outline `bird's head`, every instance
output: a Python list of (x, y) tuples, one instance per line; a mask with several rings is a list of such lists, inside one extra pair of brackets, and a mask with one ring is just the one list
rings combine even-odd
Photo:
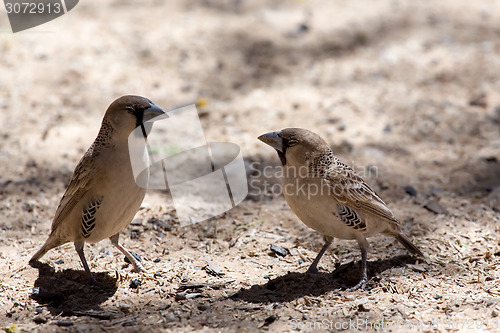
[(128, 136), (134, 129), (145, 122), (154, 118), (155, 117), (165, 114), (165, 112), (148, 99), (144, 97), (132, 95), (126, 95), (121, 97), (120, 97), (111, 103), (106, 112), (104, 119), (115, 129), (120, 131)]
[(318, 135), (308, 130), (300, 128), (287, 128), (280, 131), (270, 132), (259, 136), (258, 139), (272, 147), (277, 151), (283, 165), (305, 166), (313, 159), (325, 152), (329, 147), (325, 140)]

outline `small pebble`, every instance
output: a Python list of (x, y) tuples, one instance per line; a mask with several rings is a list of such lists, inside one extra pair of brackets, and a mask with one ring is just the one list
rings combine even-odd
[(207, 260), (206, 262), (206, 266), (204, 268), (207, 273), (214, 276), (221, 276), (225, 275), (225, 274), (220, 266), (214, 263)]
[(59, 326), (67, 327), (72, 326), (74, 325), (73, 321), (66, 321), (60, 320), (55, 323)]
[(167, 323), (172, 322), (176, 319), (175, 315), (172, 313), (167, 313), (164, 317), (164, 321)]
[[(300, 23), (297, 28), (298, 32), (302, 32), (303, 33), (309, 31), (310, 27), (305, 23)], [(299, 104), (294, 104), (294, 108), (297, 108), (297, 105)]]
[(31, 158), (27, 161), (26, 166), (29, 167), (37, 167), (37, 165), (36, 161), (32, 158)]
[(408, 185), (404, 187), (405, 192), (411, 196), (416, 196), (417, 194), (417, 190), (413, 187), (410, 185)]
[(366, 308), (365, 309), (364, 305), (365, 304), (359, 304), (358, 307), (358, 312), (368, 312), (371, 310)]
[(338, 123), (340, 120), (340, 118), (332, 117), (327, 117), (329, 118), (325, 118), (324, 120), (326, 123), (333, 124)]
[(0, 188), (2, 188), (6, 186), (10, 183), (13, 182), (9, 179), (5, 178), (0, 178)]
[(413, 271), (422, 273), (426, 271), (427, 270), (423, 267), (419, 265), (409, 264), (407, 266), (413, 270)]
[(264, 320), (266, 324), (267, 325), (268, 325), (274, 322), (275, 320), (276, 322), (277, 317), (274, 315), (272, 315), (268, 317)]
[[(130, 252), (130, 253), (137, 261), (142, 262), (142, 258), (136, 253), (134, 252)], [(125, 255), (124, 260), (125, 262), (131, 264), (131, 262)]]
[(171, 231), (172, 229), (172, 225), (166, 221), (165, 220), (154, 217), (153, 217), (148, 220), (148, 223), (152, 223), (154, 227), (154, 229), (161, 229), (167, 231)]
[(47, 322), (47, 319), (45, 317), (41, 316), (35, 316), (33, 319), (33, 321), (37, 324), (43, 324)]
[(442, 214), (446, 213), (446, 209), (439, 203), (435, 200), (429, 200), (424, 206), (426, 209), (436, 214)]
[(382, 180), (379, 184), (381, 190), (386, 190), (390, 188), (390, 187), (389, 183), (383, 181)]
[(441, 196), (443, 192), (444, 191), (440, 188), (436, 187), (431, 187), (429, 191), (429, 195), (434, 196)]
[(159, 258), (153, 260), (154, 263), (158, 263), (161, 262), (161, 259)]
[(210, 307), (207, 304), (203, 303), (199, 303), (197, 307), (199, 310), (204, 311), (208, 309)]
[(469, 102), (470, 107), (471, 106), (475, 106), (483, 108), (487, 108), (488, 106), (488, 99), (486, 94), (484, 93), (479, 93), (479, 94), (472, 96)]
[(284, 257), (289, 254), (289, 251), (286, 249), (275, 244), (271, 244), (270, 246), (270, 250), (277, 255)]
[(29, 212), (33, 212), (35, 205), (34, 205), (30, 202), (26, 203), (23, 203), (22, 208), (25, 211)]
[(123, 303), (122, 302), (119, 306), (120, 311), (122, 311), (124, 313), (129, 313), (130, 311), (131, 306), (127, 304)]
[(180, 292), (176, 294), (175, 299), (178, 300), (184, 300), (191, 299), (199, 297), (203, 296), (202, 295), (201, 293), (192, 293)]
[(346, 123), (342, 120), (340, 120), (337, 124), (337, 130), (340, 131), (344, 131), (346, 128)]
[(183, 300), (187, 299), (186, 295), (188, 294), (185, 292), (180, 292), (176, 294), (175, 299), (178, 300)]
[(133, 289), (137, 289), (138, 287), (142, 285), (142, 281), (138, 279), (135, 279), (130, 282), (129, 287)]
[(122, 327), (129, 327), (134, 326), (137, 324), (134, 322), (126, 322), (122, 324)]
[(144, 219), (138, 218), (134, 218), (130, 223), (130, 225), (135, 226), (142, 226), (143, 220)]
[(137, 239), (139, 238), (141, 233), (142, 233), (141, 230), (137, 229), (132, 229), (131, 231), (130, 238), (133, 239)]

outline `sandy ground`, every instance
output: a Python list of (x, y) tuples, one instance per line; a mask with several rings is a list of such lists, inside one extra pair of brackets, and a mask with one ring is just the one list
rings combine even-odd
[[(221, 1), (109, 1), (85, 0), (63, 17), (22, 34), (0, 33), (0, 107), (2, 118), (0, 157), (0, 327), (12, 331), (104, 331), (247, 332), (262, 331), (285, 332), (342, 329), (349, 331), (500, 331), (500, 246), (499, 242), (500, 174), (500, 4), (493, 1), (284, 1), (245, 0)], [(241, 205), (214, 220), (187, 227), (179, 225), (169, 194), (150, 191), (132, 224), (123, 233), (120, 242), (141, 256), (148, 274), (136, 274), (107, 240), (86, 247), (87, 258), (100, 283), (89, 287), (77, 255), (70, 243), (47, 254), (37, 270), (26, 263), (47, 236), (55, 209), (76, 163), (93, 140), (108, 103), (126, 93), (144, 95), (166, 109), (204, 99), (209, 103), (199, 110), (208, 140), (233, 142), (241, 146), (248, 168), (251, 195)], [(367, 291), (346, 292), (346, 288), (355, 284), (360, 274), (359, 251), (354, 241), (336, 240), (321, 262), (318, 276), (304, 273), (322, 245), (322, 238), (304, 225), (291, 213), (282, 197), (273, 195), (277, 179), (258, 176), (265, 166), (279, 164), (275, 152), (255, 139), (262, 133), (291, 126), (310, 128), (324, 137), (343, 160), (362, 172), (402, 222), (404, 230), (426, 254), (426, 259), (415, 259), (391, 239), (381, 236), (370, 238), (369, 262), (370, 278)], [(289, 250), (285, 257), (276, 256), (269, 248), (272, 243)], [(132, 289), (133, 279), (143, 283)]]

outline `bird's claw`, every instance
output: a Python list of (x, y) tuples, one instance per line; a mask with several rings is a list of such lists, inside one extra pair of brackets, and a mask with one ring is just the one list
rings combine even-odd
[(133, 272), (138, 273), (147, 273), (147, 270), (140, 264), (134, 265), (134, 268), (132, 270)]
[(353, 287), (347, 289), (346, 291), (351, 292), (355, 291), (359, 289), (364, 290), (366, 290), (367, 279), (365, 278), (363, 278), (360, 282)]
[(94, 286), (98, 284), (97, 280), (95, 279), (93, 275), (90, 275), (89, 278), (89, 283), (88, 281), (89, 285), (90, 285)]
[(317, 268), (318, 267), (313, 267), (311, 266), (306, 272), (306, 274), (318, 274), (319, 272)]

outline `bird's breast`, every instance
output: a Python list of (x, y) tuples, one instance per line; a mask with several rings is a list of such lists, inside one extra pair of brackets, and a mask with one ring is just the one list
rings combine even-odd
[(137, 212), (147, 191), (137, 185), (134, 178), (128, 154), (117, 154), (115, 160), (110, 160), (108, 169), (106, 168), (100, 182), (92, 189), (92, 196), (98, 196), (102, 198), (101, 203), (96, 215), (95, 227), (85, 241), (93, 243), (112, 236), (127, 227)]
[(341, 221), (337, 211), (337, 201), (330, 195), (328, 185), (320, 177), (297, 177), (285, 175), (282, 179), (282, 189), (284, 197), (291, 209), (304, 224), (318, 232), (324, 235), (344, 239), (355, 239), (354, 233)]

